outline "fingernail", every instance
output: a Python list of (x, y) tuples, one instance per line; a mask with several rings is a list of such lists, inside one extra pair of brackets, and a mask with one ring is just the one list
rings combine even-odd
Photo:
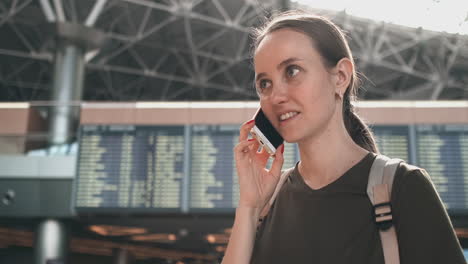
[(247, 124), (250, 124), (255, 121), (254, 119), (249, 121), (248, 120)]
[(250, 142), (256, 140), (253, 138), (247, 140)]
[(282, 155), (284, 152), (284, 145), (283, 143), (281, 150)]

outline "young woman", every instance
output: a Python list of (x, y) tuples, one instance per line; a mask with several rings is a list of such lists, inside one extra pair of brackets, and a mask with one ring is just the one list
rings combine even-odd
[[(257, 141), (248, 139), (249, 130), (255, 125), (252, 119), (241, 126), (239, 143), (234, 149), (240, 188), (240, 198), (229, 243), (222, 264), (327, 263), (379, 264), (384, 262), (379, 232), (374, 222), (373, 209), (366, 192), (370, 168), (378, 152), (371, 132), (356, 114), (351, 103), (357, 93), (355, 65), (348, 45), (340, 29), (327, 19), (309, 14), (288, 12), (277, 15), (256, 32), (254, 49), (255, 83), (261, 107), (268, 118), (286, 141), (298, 144), (301, 158), (282, 187), (263, 221), (259, 224), (260, 214), (270, 199), (279, 180), (283, 163), (282, 145), (277, 152), (270, 170), (265, 169), (269, 155), (266, 151), (257, 152), (259, 145)], [(427, 263), (465, 263), (462, 251), (444, 207), (426, 171), (403, 162), (396, 171), (391, 198), (394, 222), (398, 239), (401, 264)]]

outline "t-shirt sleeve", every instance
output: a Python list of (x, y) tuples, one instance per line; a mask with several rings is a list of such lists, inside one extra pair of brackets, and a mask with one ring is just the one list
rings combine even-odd
[(423, 263), (427, 264), (434, 263), (449, 263), (453, 264), (466, 263), (462, 250), (446, 210), (428, 174), (424, 169), (418, 168), (405, 171), (398, 181), (398, 190), (392, 194), (393, 212), (400, 253), (400, 263), (404, 264)]

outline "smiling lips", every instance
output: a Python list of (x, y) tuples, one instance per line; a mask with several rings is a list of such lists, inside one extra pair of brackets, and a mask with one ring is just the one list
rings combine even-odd
[(297, 112), (293, 112), (295, 111), (291, 112), (290, 112), (280, 115), (279, 119), (280, 121), (284, 121), (293, 117), (297, 115), (299, 113)]

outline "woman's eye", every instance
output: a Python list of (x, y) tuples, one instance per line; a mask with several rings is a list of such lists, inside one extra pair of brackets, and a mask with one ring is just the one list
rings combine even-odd
[(263, 79), (259, 81), (258, 84), (258, 88), (260, 91), (264, 91), (263, 90), (268, 88), (269, 86), (270, 88), (271, 82), (268, 80)]
[(291, 65), (286, 68), (286, 73), (288, 77), (293, 77), (298, 74), (300, 70), (299, 67), (298, 67), (294, 65)]

